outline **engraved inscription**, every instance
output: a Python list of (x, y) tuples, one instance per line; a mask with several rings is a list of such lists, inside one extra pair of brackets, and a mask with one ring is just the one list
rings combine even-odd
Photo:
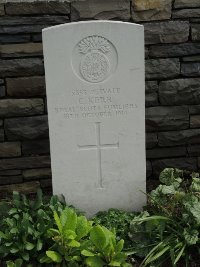
[(117, 65), (118, 57), (116, 49), (110, 41), (105, 38), (101, 36), (93, 35), (94, 36), (89, 36), (81, 40), (75, 47), (73, 53), (72, 61), (72, 65), (73, 69), (78, 76), (84, 80), (91, 83), (98, 83), (102, 82), (108, 78), (111, 74), (115, 72)]
[(98, 162), (98, 170), (97, 168), (98, 176), (98, 188), (102, 189), (104, 188), (103, 183), (102, 165), (102, 157), (101, 150), (104, 149), (109, 149), (114, 148), (112, 149), (119, 148), (119, 142), (118, 142), (114, 144), (102, 144), (101, 141), (101, 124), (100, 122), (96, 122), (95, 124), (96, 138), (96, 144), (94, 145), (78, 145), (79, 149), (84, 150), (88, 150), (95, 149), (97, 150)]

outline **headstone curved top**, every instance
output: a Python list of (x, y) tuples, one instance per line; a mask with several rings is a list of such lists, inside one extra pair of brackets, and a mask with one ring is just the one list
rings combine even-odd
[(145, 101), (144, 68), (144, 35), (143, 26), (130, 23), (109, 21), (87, 21), (60, 25), (48, 28), (43, 30), (43, 39), (49, 121), (52, 170), (53, 178), (53, 189), (55, 194), (64, 194), (66, 201), (91, 215), (98, 211), (113, 208), (129, 210), (139, 210), (145, 203), (146, 199), (144, 194), (139, 191), (146, 191), (145, 160)]

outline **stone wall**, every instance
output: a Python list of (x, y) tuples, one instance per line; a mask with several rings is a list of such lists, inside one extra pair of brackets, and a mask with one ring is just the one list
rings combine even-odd
[(200, 167), (200, 0), (134, 0), (132, 4), (129, 0), (97, 0), (51, 1), (47, 2), (29, 0), (25, 1), (10, 0), (0, 4), (0, 194), (4, 195), (14, 190), (33, 192), (40, 186), (45, 190), (51, 188), (51, 175), (49, 151), (48, 126), (45, 90), (44, 71), (42, 49), (41, 30), (48, 26), (80, 20), (91, 19), (110, 19), (134, 22), (144, 24), (145, 28), (146, 52), (146, 120), (147, 142), (147, 175), (150, 187), (157, 178), (160, 171), (165, 167), (176, 167), (197, 171)]

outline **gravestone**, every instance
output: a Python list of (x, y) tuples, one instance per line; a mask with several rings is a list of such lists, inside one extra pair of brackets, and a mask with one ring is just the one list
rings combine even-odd
[(63, 194), (67, 202), (91, 215), (99, 211), (114, 208), (129, 210), (139, 210), (146, 203), (146, 196), (140, 191), (146, 191), (145, 156), (145, 101), (144, 68), (144, 39), (143, 26), (130, 23), (101, 21), (88, 21), (55, 26), (43, 30), (43, 38), (49, 123), (50, 133), (51, 158), (53, 181), (53, 194)]

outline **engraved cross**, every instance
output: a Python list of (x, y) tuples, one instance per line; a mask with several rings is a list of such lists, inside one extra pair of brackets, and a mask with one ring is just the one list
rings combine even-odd
[(100, 122), (96, 122), (95, 124), (96, 136), (96, 144), (94, 145), (78, 145), (79, 149), (84, 150), (88, 150), (95, 149), (97, 150), (98, 162), (98, 183), (100, 188), (103, 189), (103, 183), (102, 166), (102, 152), (101, 154), (102, 149), (120, 148), (119, 147), (119, 142), (118, 142), (114, 144), (102, 144), (101, 141), (101, 127)]

